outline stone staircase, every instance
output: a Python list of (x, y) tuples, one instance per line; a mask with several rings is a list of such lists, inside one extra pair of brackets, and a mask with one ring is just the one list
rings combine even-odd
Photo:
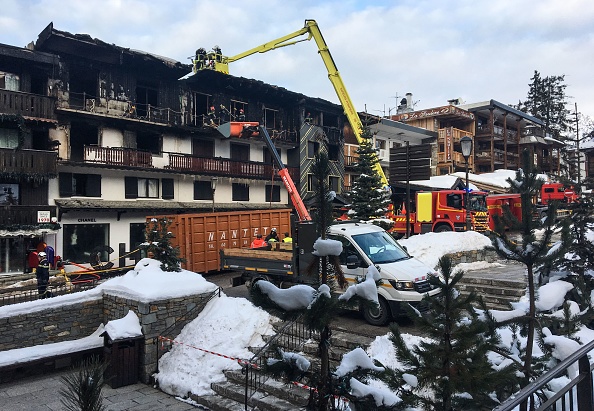
[[(270, 411), (305, 410), (309, 396), (309, 390), (270, 378), (262, 386), (260, 390), (249, 399), (247, 410), (253, 410)], [(240, 371), (227, 371), (225, 374), (227, 381), (219, 383), (214, 383), (210, 386), (216, 394), (205, 396), (190, 395), (190, 399), (205, 409), (216, 411), (235, 411), (246, 410), (244, 403), (246, 388), (246, 376)], [(333, 331), (331, 338), (330, 359), (332, 368), (338, 365), (344, 353), (358, 347), (366, 348), (372, 342), (373, 338), (340, 331)], [(306, 342), (301, 351), (311, 362), (312, 372), (317, 372), (319, 365), (317, 358), (317, 349), (318, 342), (315, 337)], [(284, 343), (292, 336), (282, 338), (276, 343), (283, 349)], [(257, 347), (252, 350), (257, 352)]]
[(463, 296), (473, 291), (482, 297), (489, 309), (498, 310), (512, 310), (510, 302), (518, 302), (522, 296), (526, 294), (526, 281), (525, 266), (518, 264), (505, 263), (502, 267), (490, 268), (486, 271), (470, 271), (466, 272), (457, 287)]

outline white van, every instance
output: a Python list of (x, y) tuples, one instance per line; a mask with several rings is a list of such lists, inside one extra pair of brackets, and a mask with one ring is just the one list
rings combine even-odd
[(407, 303), (419, 310), (424, 311), (421, 302), (425, 294), (434, 295), (439, 294), (439, 289), (435, 289), (429, 282), (429, 276), (438, 275), (436, 271), (410, 255), (393, 237), (380, 227), (370, 223), (352, 222), (343, 222), (329, 226), (327, 238), (339, 241), (343, 244), (343, 250), (339, 258), (346, 278), (350, 284), (355, 283), (357, 278), (365, 278), (367, 268), (372, 264), (377, 267), (384, 284), (378, 288), (379, 307), (375, 309), (363, 308), (363, 315), (366, 321), (373, 325), (382, 325), (406, 313), (402, 305)]

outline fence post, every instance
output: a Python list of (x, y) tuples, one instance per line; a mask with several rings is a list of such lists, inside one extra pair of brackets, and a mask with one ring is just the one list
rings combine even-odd
[(592, 410), (593, 396), (593, 382), (592, 373), (589, 360), (587, 353), (586, 353), (578, 360), (580, 375), (584, 375), (584, 379), (577, 384), (577, 393), (578, 411), (588, 411)]

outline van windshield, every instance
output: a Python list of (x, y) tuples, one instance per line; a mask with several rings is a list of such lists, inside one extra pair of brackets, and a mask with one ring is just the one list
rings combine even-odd
[(411, 258), (410, 257), (407, 252), (386, 232), (376, 232), (372, 233), (366, 233), (353, 236), (353, 239), (374, 264), (383, 264)]

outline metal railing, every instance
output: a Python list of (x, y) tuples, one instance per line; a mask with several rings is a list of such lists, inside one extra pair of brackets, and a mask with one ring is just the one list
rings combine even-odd
[(307, 341), (311, 339), (313, 335), (312, 331), (307, 329), (299, 317), (297, 319), (290, 322), (285, 323), (279, 331), (243, 366), (242, 372), (245, 373), (245, 395), (244, 402), (245, 410), (247, 411), (249, 401), (260, 389), (270, 377), (264, 374), (260, 371), (268, 360), (276, 354), (274, 347), (282, 345), (285, 350), (290, 351), (297, 352), (301, 351)]
[[(594, 400), (594, 381), (592, 373), (593, 366), (590, 362), (588, 355), (594, 348), (594, 340), (583, 346), (577, 351), (551, 369), (545, 374), (541, 376), (510, 398), (494, 409), (494, 411), (511, 411), (524, 402), (529, 405), (528, 409), (538, 411), (552, 410), (591, 411)], [(565, 386), (550, 397), (543, 395), (548, 383), (566, 373), (577, 361), (579, 372)]]
[[(8, 305), (30, 301), (34, 301), (40, 299), (40, 297), (37, 285), (24, 285), (26, 286), (7, 287), (0, 290), (0, 306)], [(60, 283), (50, 283), (47, 288), (48, 293), (52, 296), (64, 295), (87, 290), (95, 288), (99, 282), (98, 278), (72, 283), (68, 283), (64, 282)]]

